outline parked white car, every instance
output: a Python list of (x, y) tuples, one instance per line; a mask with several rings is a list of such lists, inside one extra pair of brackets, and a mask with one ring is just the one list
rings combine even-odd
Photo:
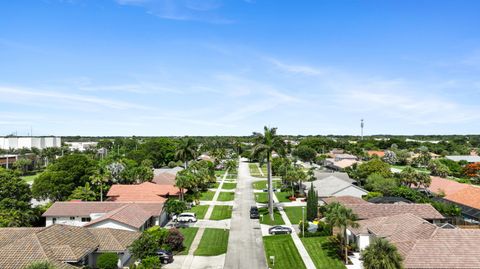
[(179, 214), (176, 220), (179, 222), (195, 222), (197, 221), (196, 214), (194, 213), (183, 213)]

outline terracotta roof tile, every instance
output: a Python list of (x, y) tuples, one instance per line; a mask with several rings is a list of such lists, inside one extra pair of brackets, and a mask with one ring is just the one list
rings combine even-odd
[(444, 219), (443, 215), (442, 215), (434, 208), (429, 204), (377, 204), (368, 203), (364, 204), (345, 204), (346, 207), (351, 208), (353, 212), (357, 215), (359, 219), (367, 219), (371, 218), (391, 216), (396, 215), (407, 213), (411, 213), (417, 216), (427, 220), (432, 219)]
[(88, 227), (97, 224), (107, 220), (111, 220), (122, 223), (135, 228), (140, 229), (145, 223), (147, 221), (151, 218), (151, 214), (143, 209), (140, 205), (133, 203), (127, 204), (115, 210), (109, 212), (103, 216), (97, 219), (93, 220), (85, 225), (83, 226)]
[[(55, 225), (44, 228), (0, 228), (0, 268), (5, 269), (12, 269), (23, 268), (34, 262), (43, 261), (48, 261), (53, 262), (59, 269), (76, 268), (64, 262), (76, 262), (97, 249), (101, 250), (124, 251), (139, 235), (139, 233), (126, 231), (118, 231), (111, 229), (89, 229), (82, 227), (59, 225)], [(116, 243), (110, 243), (114, 237)]]
[(144, 210), (150, 213), (151, 216), (160, 216), (163, 208), (163, 203), (155, 202), (114, 202), (108, 201), (106, 202), (55, 202), (42, 216), (46, 217), (65, 216), (75, 216), (88, 217), (94, 213), (107, 213), (122, 207), (126, 205), (135, 204), (140, 207)]
[(107, 195), (111, 201), (137, 201), (164, 202), (167, 196), (176, 196), (180, 194), (180, 189), (172, 185), (158, 185), (154, 183), (149, 182), (145, 182), (137, 185), (113, 185), (110, 189)]
[(323, 201), (327, 204), (334, 203), (332, 202), (337, 202), (343, 204), (366, 204), (370, 203), (360, 198), (352, 196), (336, 196), (338, 197), (333, 196), (332, 197), (322, 198)]
[(444, 199), (460, 204), (462, 204), (473, 208), (480, 209), (480, 188), (476, 186), (467, 184), (460, 183), (455, 181), (438, 177), (431, 177), (432, 179), (431, 185), (428, 187), (431, 192), (439, 194), (441, 192), (445, 193)]

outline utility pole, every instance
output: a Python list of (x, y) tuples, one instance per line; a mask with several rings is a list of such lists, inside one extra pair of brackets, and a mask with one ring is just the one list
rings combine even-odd
[(361, 119), (361, 140), (363, 140), (363, 133), (364, 123), (364, 119)]

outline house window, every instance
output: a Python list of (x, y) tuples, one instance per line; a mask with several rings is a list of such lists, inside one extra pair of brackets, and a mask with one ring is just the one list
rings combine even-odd
[(56, 218), (52, 218), (52, 223), (55, 224), (56, 222)]
[(82, 218), (81, 221), (84, 222), (90, 222), (91, 220), (91, 218), (89, 217), (84, 217), (86, 218)]
[(70, 217), (70, 220), (75, 220), (75, 217)]

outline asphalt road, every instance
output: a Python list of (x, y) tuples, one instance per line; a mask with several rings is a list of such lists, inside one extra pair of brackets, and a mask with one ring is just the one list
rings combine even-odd
[(259, 222), (258, 220), (251, 220), (249, 212), (251, 206), (255, 204), (251, 178), (249, 171), (248, 163), (241, 161), (239, 166), (236, 193), (233, 208), (231, 223), (228, 248), (226, 256), (224, 268), (231, 269), (262, 269), (267, 268), (266, 259), (264, 253), (262, 235)]

